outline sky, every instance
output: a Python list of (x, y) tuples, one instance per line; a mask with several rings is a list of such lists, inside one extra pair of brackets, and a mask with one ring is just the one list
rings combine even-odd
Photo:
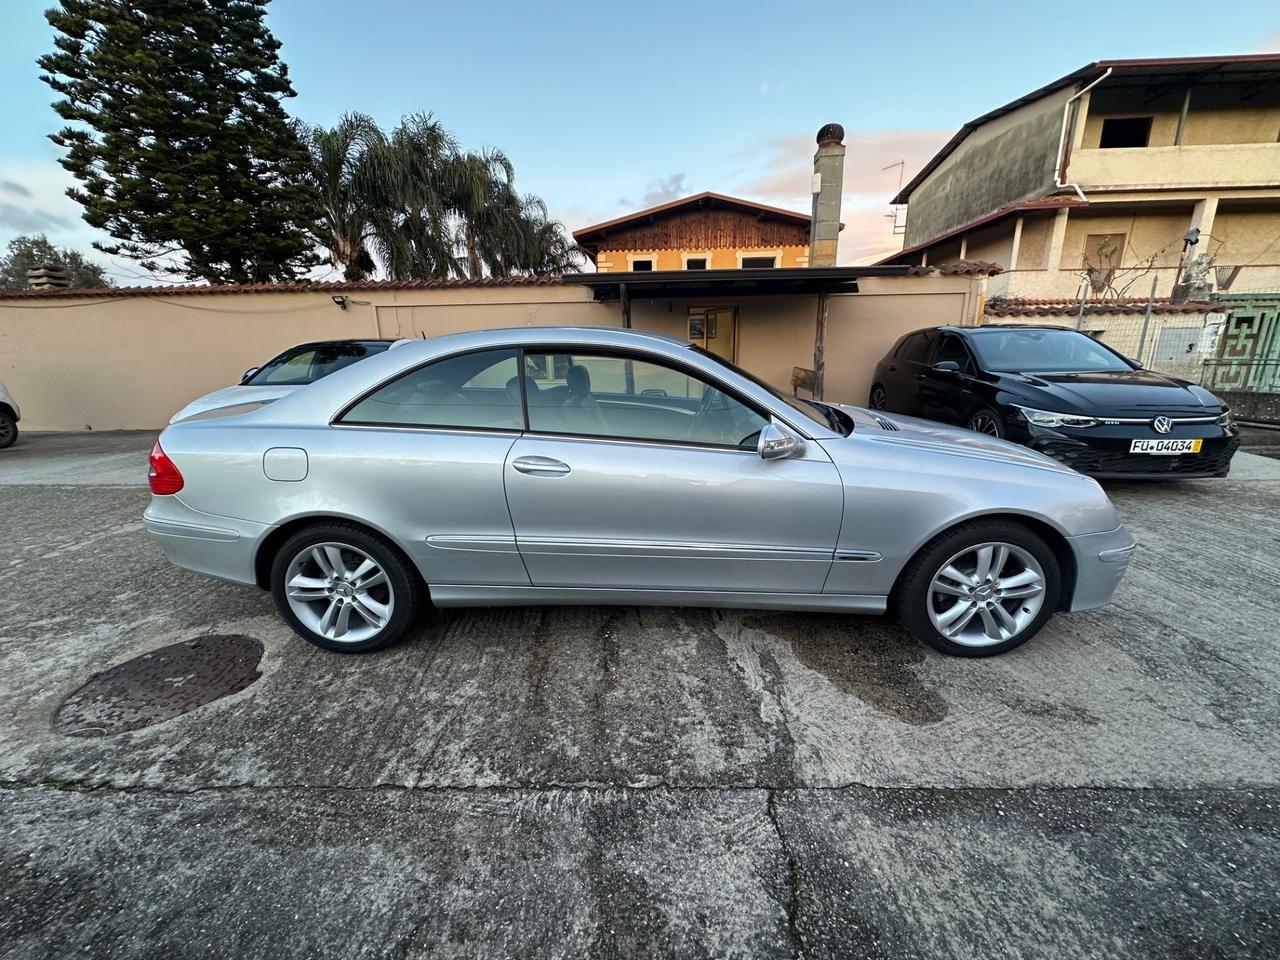
[[(468, 148), (497, 147), (512, 159), (520, 192), (538, 194), (569, 231), (706, 189), (808, 213), (814, 133), (827, 121), (845, 126), (847, 150), (840, 262), (867, 263), (901, 247), (888, 214), (901, 169), (907, 180), (964, 122), (1098, 59), (1280, 52), (1280, 6), (1275, 0), (1048, 2), (795, 3), (706, 0), (700, 3), (412, 2), (408, 0), (271, 0), (268, 18), (297, 94), (285, 108), (305, 122), (332, 125), (344, 112), (360, 111), (391, 127), (405, 114), (430, 111)], [(44, 232), (55, 244), (83, 249), (104, 238), (80, 219), (80, 207), (63, 195), (71, 180), (58, 164), (60, 150), (46, 136), (60, 125), (34, 60), (53, 46), (42, 12), (54, 0), (1, 0), (6, 28), (0, 32), (0, 248), (21, 233)], [(147, 274), (129, 260), (92, 253), (118, 284), (146, 282)]]

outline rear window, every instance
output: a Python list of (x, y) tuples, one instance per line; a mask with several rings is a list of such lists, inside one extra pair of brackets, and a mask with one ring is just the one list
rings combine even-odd
[(389, 348), (391, 342), (379, 341), (345, 341), (341, 342), (302, 345), (285, 351), (266, 363), (244, 383), (251, 385), (302, 385), (311, 383), (364, 358), (383, 352)]

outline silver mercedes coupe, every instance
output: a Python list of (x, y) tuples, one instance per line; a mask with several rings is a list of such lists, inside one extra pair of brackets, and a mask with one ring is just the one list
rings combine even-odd
[(146, 528), (173, 562), (194, 571), (272, 591), (281, 616), (304, 638), (330, 651), (361, 652), (381, 648), (404, 634), (425, 607), (544, 604), (645, 604), (881, 613), (891, 608), (914, 637), (950, 655), (985, 656), (1010, 650), (1031, 638), (1055, 611), (1091, 609), (1107, 603), (1131, 557), (1135, 544), (1098, 482), (1025, 448), (961, 429), (786, 396), (733, 365), (682, 341), (627, 329), (521, 328), (475, 332), (414, 342), (355, 364), (272, 402), (219, 409), (167, 427), (152, 451)]

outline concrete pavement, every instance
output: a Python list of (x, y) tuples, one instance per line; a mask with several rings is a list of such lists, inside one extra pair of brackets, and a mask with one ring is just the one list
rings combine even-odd
[[(1059, 618), (1025, 648), (989, 661), (950, 660), (918, 646), (886, 619), (634, 608), (526, 608), (439, 613), (408, 642), (370, 657), (340, 657), (311, 648), (282, 626), (267, 595), (174, 570), (141, 533), (147, 435), (96, 435), (24, 439), (0, 461), (0, 542), (6, 543), (0, 664), (0, 956), (194, 957), (367, 956), (1090, 956), (1274, 956), (1280, 948), (1274, 878), (1280, 865), (1280, 639), (1274, 626), (1280, 616), (1280, 463), (1242, 455), (1228, 480), (1108, 487), (1140, 542), (1139, 557), (1111, 607)], [(60, 703), (94, 673), (161, 646), (207, 635), (253, 636), (264, 645), (260, 680), (179, 718), (112, 737), (67, 737), (51, 722)]]

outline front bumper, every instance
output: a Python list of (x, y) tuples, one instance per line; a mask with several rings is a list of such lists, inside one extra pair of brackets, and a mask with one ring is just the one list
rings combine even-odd
[(171, 562), (186, 569), (221, 579), (243, 584), (256, 585), (255, 558), (258, 545), (272, 528), (268, 525), (232, 518), (211, 515), (194, 510), (182, 502), (179, 496), (154, 496), (143, 516), (144, 527)]
[[(1223, 427), (1212, 423), (1176, 424), (1168, 434), (1158, 434), (1147, 424), (1102, 425), (1088, 428), (1045, 428), (1023, 423), (1024, 437), (1010, 437), (1083, 473), (1101, 479), (1180, 479), (1225, 477), (1240, 443), (1238, 430), (1235, 426)], [(1129, 453), (1133, 439), (1202, 439), (1200, 453), (1175, 455), (1160, 455)]]
[(1109, 601), (1128, 567), (1136, 548), (1136, 541), (1123, 525), (1111, 531), (1068, 538), (1068, 543), (1074, 555), (1076, 570), (1076, 581), (1068, 609), (1072, 611), (1088, 610), (1103, 606)]

